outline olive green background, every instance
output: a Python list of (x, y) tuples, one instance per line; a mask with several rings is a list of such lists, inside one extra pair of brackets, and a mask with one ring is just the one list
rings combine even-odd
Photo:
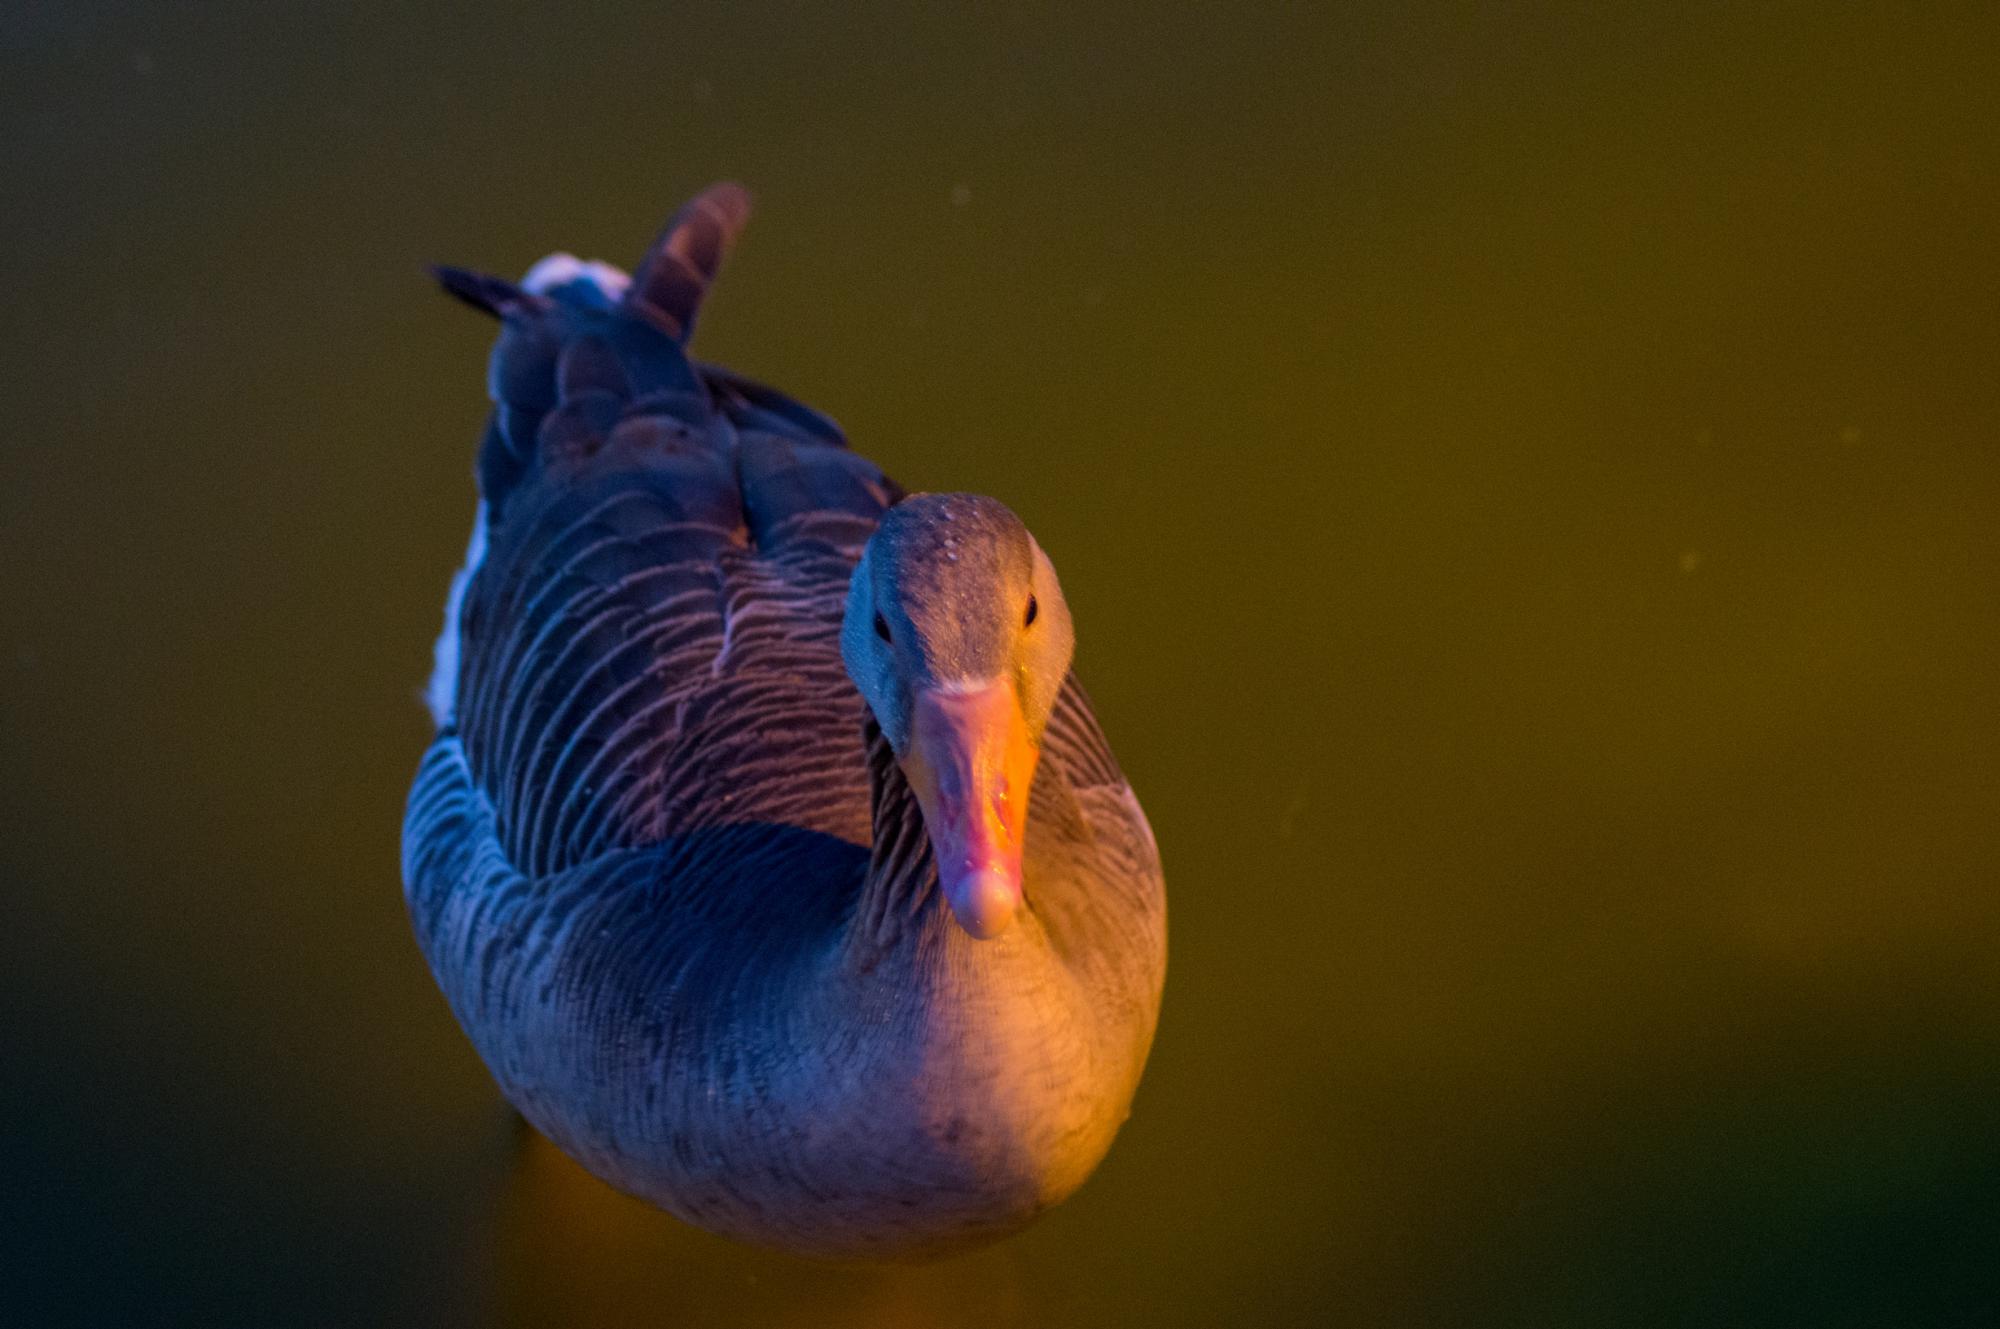
[[(0, 1019), (5, 1193), (0, 1292), (24, 1324), (1902, 1325), (1990, 1321), (2000, 1297), (2000, 536), (2000, 11), (1989, 5), (1435, 5), (1377, 1), (1326, 7), (569, 6), (28, 4), (0, 23), (0, 328)], [(488, 325), (428, 288), (426, 259), (518, 272), (551, 248), (628, 263), (683, 196), (721, 176), (749, 183), (760, 210), (710, 305), (699, 350), (818, 404), (909, 486), (989, 491), (1021, 511), (1060, 568), (1080, 627), (1079, 667), (1158, 832), (1169, 872), (1174, 956), (1155, 1058), (1128, 1128), (1093, 1183), (1020, 1239), (924, 1269), (825, 1269), (684, 1230), (517, 1139), (407, 935), (396, 868), (401, 799), (429, 728), (416, 696), (469, 521)]]

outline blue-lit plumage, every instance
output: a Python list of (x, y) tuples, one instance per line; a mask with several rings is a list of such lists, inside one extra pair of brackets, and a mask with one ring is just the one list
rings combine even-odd
[[(900, 490), (819, 414), (774, 390), (684, 354), (699, 302), (748, 210), (741, 190), (719, 185), (678, 213), (626, 286), (617, 271), (557, 255), (519, 284), (443, 268), (446, 289), (503, 321), (488, 377), (496, 409), (479, 454), (480, 525), (449, 608), (430, 699), (439, 727), (407, 804), (403, 869), (413, 926), (444, 992), (505, 1094), (536, 1126), (607, 1181), (717, 1231), (818, 1254), (903, 1256), (949, 1249), (1012, 1230), (1082, 1182), (1122, 1121), (1151, 1039), (1164, 965), (1164, 904), (1152, 835), (1062, 657), (1036, 724), (1040, 758), (1028, 802), (1022, 924), (983, 943), (951, 925), (915, 795), (842, 660), (842, 625), (855, 565)], [(953, 595), (982, 595), (969, 559)]]

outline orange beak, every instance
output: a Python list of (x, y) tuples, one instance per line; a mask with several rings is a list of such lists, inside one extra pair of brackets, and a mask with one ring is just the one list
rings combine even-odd
[(926, 689), (915, 694), (910, 739), (902, 766), (920, 805), (930, 838), (942, 888), (958, 924), (976, 939), (996, 937), (1008, 927), (1022, 902), (1022, 860), (1030, 786), (1039, 753), (1028, 732), (1015, 689), (1003, 681), (959, 689)]

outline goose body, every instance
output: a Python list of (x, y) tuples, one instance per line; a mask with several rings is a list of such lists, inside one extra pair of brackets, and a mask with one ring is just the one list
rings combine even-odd
[(1127, 1113), (1154, 1032), (1166, 957), (1159, 857), (1144, 818), (1068, 666), (1069, 620), (1047, 559), (1004, 506), (970, 494), (905, 497), (829, 420), (777, 392), (686, 356), (695, 310), (748, 209), (742, 191), (718, 185), (672, 220), (632, 277), (557, 255), (516, 284), (447, 269), (446, 288), (502, 320), (488, 381), (496, 408), (479, 456), (481, 507), (467, 566), (454, 584), (429, 699), (438, 727), (406, 806), (403, 875), (414, 931), (446, 999), (508, 1100), (553, 1142), (609, 1183), (713, 1231), (808, 1254), (916, 1259), (1003, 1236), (1076, 1189), (1102, 1157)]

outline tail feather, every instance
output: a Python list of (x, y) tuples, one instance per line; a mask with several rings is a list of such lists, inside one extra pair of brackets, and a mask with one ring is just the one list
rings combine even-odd
[(660, 448), (673, 450), (695, 435), (727, 448), (739, 434), (762, 434), (842, 448), (846, 443), (836, 423), (773, 388), (688, 358), (685, 347), (703, 299), (748, 218), (751, 197), (740, 185), (713, 185), (674, 213), (629, 279), (614, 267), (560, 252), (542, 259), (520, 283), (448, 265), (430, 270), (447, 293), (503, 322), (489, 361), (488, 388), (496, 408), (479, 453), (478, 472), (489, 523), (499, 528), (509, 496), (551, 456), (588, 457), (617, 433), (631, 442), (657, 434)]
[(661, 231), (634, 274), (623, 303), (655, 321), (679, 341), (685, 342), (691, 333), (702, 300), (749, 217), (751, 197), (742, 186), (727, 182), (713, 185), (682, 207)]
[(446, 292), (468, 305), (495, 317), (504, 318), (513, 313), (547, 306), (543, 297), (529, 293), (513, 283), (492, 275), (452, 266), (434, 264), (429, 267), (430, 273)]

